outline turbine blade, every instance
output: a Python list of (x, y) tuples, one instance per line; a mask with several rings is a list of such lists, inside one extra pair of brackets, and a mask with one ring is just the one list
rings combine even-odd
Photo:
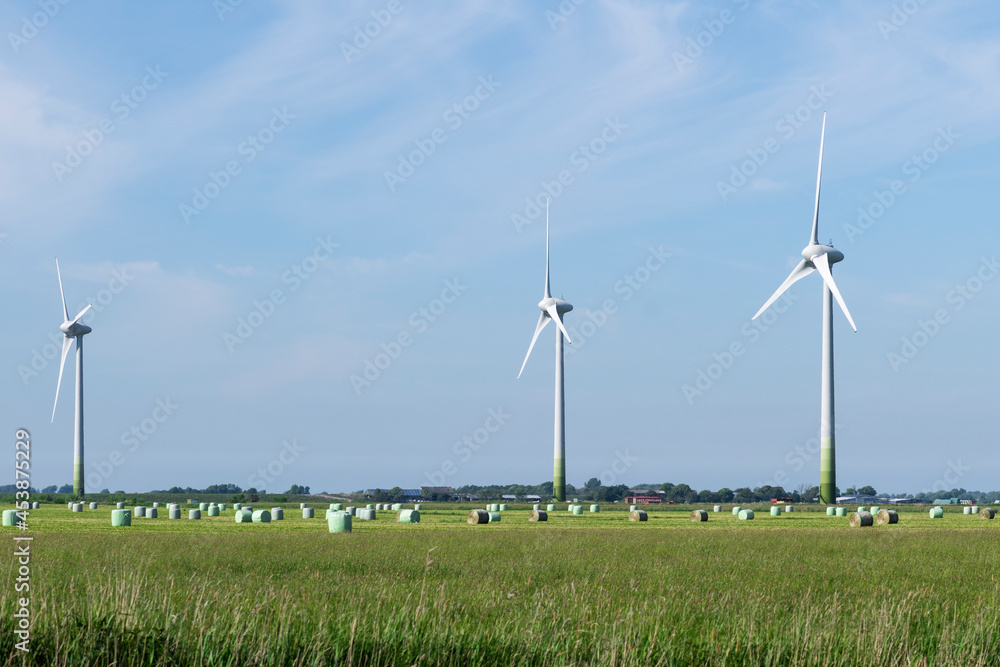
[(830, 289), (855, 332), (857, 328), (849, 312), (845, 302), (833, 278), (832, 273), (827, 254), (824, 253), (812, 259), (812, 261), (828, 288)]
[(63, 287), (61, 279), (61, 274), (58, 261), (56, 257), (56, 261), (57, 275), (62, 299), (62, 303), (64, 314), (64, 321), (68, 321), (69, 319)]
[(802, 278), (808, 275), (816, 269), (803, 259), (792, 271), (791, 273), (776, 291), (752, 318), (755, 319), (759, 316), (775, 301), (793, 284)]
[(820, 198), (820, 188), (823, 158), (823, 151), (825, 132), (826, 112), (824, 112), (821, 135), (816, 191), (814, 213), (811, 238), (811, 243), (818, 244), (818, 222)]
[(549, 316), (555, 321), (558, 328), (565, 337), (568, 343), (572, 342), (569, 335), (562, 322), (557, 309), (556, 304), (552, 303), (546, 310)]
[(92, 304), (88, 304), (84, 309), (80, 311), (72, 321), (73, 325), (74, 324), (79, 321), (82, 317), (92, 306)]
[(58, 401), (62, 378), (66, 359), (73, 343), (74, 338), (66, 337), (63, 342), (63, 347), (56, 393), (52, 416), (50, 422), (54, 422), (54, 418)]
[(551, 298), (550, 287), (549, 256), (549, 200), (547, 197), (546, 208), (546, 270), (545, 281), (544, 298)]
[(545, 327), (550, 319), (549, 315), (545, 312), (542, 312), (539, 319), (526, 356), (517, 377), (519, 378), (523, 371), (534, 346), (541, 332)]

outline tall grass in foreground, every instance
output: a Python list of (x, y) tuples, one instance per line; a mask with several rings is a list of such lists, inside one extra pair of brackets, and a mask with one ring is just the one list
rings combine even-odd
[[(657, 528), (646, 526), (580, 528), (517, 525), (462, 528), (421, 524), (408, 531), (390, 525), (343, 536), (311, 531), (228, 530), (223, 533), (78, 531), (37, 535), (33, 548), (33, 654), (27, 662), (12, 649), (13, 590), (5, 591), (0, 604), (0, 654), (7, 664), (70, 665), (739, 665), (1000, 665), (1000, 594), (993, 574), (999, 544), (991, 525), (975, 530), (903, 530), (759, 529), (735, 526)], [(0, 571), (10, 575), (9, 558)]]

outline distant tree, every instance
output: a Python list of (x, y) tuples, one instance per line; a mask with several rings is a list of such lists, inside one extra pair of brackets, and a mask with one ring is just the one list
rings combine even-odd
[(110, 494), (110, 490), (106, 488), (105, 488), (100, 491), (101, 494)]
[(691, 487), (681, 482), (673, 487), (672, 491), (668, 492), (668, 499), (672, 499), (676, 502), (687, 502), (687, 496), (692, 491)]
[(60, 487), (59, 488), (57, 492), (62, 494), (63, 493), (72, 493), (73, 491), (73, 486), (70, 484), (65, 484)]
[(247, 495), (248, 501), (248, 502), (255, 503), (259, 501), (260, 500), (260, 496), (256, 493), (251, 493)]
[(749, 503), (753, 501), (753, 493), (751, 489), (746, 487), (742, 487), (735, 490), (735, 502), (740, 503)]
[(667, 499), (672, 499), (672, 494), (675, 485), (671, 483), (667, 482), (661, 485), (660, 490), (664, 491)]
[(697, 502), (703, 503), (716, 502), (716, 494), (709, 490), (703, 490), (697, 493)]
[(283, 495), (278, 495), (280, 496), (275, 496), (272, 500), (274, 501), (272, 502), (284, 503), (288, 501), (287, 497)]
[(846, 490), (846, 494), (850, 495), (854, 495), (858, 493), (856, 489), (853, 487), (848, 487)]
[(246, 497), (243, 493), (239, 493), (233, 495), (230, 500), (231, 503), (242, 503), (246, 501)]
[(596, 477), (592, 477), (584, 484), (585, 488), (591, 489), (595, 489), (601, 486), (600, 480)]
[(717, 492), (716, 493), (716, 502), (728, 503), (733, 501), (734, 492), (727, 487), (724, 487)]
[(874, 487), (869, 485), (858, 488), (858, 492), (860, 495), (873, 496), (878, 495)]
[(40, 492), (45, 493), (54, 493), (58, 492), (58, 486), (54, 485), (53, 485), (46, 487)]
[(396, 486), (388, 491), (389, 501), (398, 503), (402, 501), (404, 496), (404, 490), (400, 487)]

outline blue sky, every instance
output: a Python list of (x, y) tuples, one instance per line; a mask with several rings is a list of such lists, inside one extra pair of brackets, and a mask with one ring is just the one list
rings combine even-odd
[(71, 312), (94, 301), (86, 347), (87, 487), (133, 490), (230, 482), (281, 492), (294, 483), (332, 491), (391, 485), (539, 482), (552, 479), (553, 329), (545, 330), (521, 379), (515, 379), (532, 334), (543, 286), (544, 222), (530, 203), (552, 195), (552, 287), (576, 306), (565, 322), (576, 335), (566, 360), (568, 482), (683, 481), (699, 488), (817, 481), (821, 282), (814, 275), (792, 287), (786, 308), (754, 328), (749, 319), (784, 279), (809, 239), (822, 111), (828, 112), (820, 233), (847, 255), (834, 272), (860, 332), (836, 314), (838, 483), (912, 492), (938, 487), (997, 488), (995, 344), (1000, 298), (994, 194), (1000, 136), (1000, 20), (992, 3), (722, 1), (707, 4), (624, 1), (469, 3), (429, 7), (410, 2), (216, 2), (61, 4), (7, 2), (0, 13), (6, 44), (0, 48), (0, 195), (4, 203), (0, 270), (8, 312), (0, 418), (7, 433), (26, 426), (34, 436), (33, 481), (38, 487), (72, 481), (72, 368), (68, 368), (55, 424), (49, 423), (59, 364), (50, 357), (61, 316), (53, 257), (59, 256)]

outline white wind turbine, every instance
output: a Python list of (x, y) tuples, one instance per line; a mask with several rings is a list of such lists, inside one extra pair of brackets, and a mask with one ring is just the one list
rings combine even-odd
[(83, 336), (91, 332), (91, 328), (79, 320), (91, 307), (90, 303), (72, 319), (69, 318), (58, 261), (56, 258), (57, 273), (62, 301), (64, 322), (59, 326), (65, 337), (63, 343), (60, 367), (52, 418), (54, 420), (66, 359), (75, 339), (76, 343), (75, 425), (74, 440), (74, 476), (73, 480), (74, 494), (82, 497), (84, 493), (84, 426), (83, 403)]
[(538, 304), (541, 313), (526, 356), (517, 377), (521, 376), (535, 344), (541, 332), (552, 319), (557, 325), (556, 340), (554, 457), (553, 494), (556, 501), (565, 501), (565, 402), (563, 376), (564, 338), (571, 343), (570, 337), (562, 322), (563, 315), (572, 310), (573, 306), (563, 299), (552, 298), (550, 290), (549, 263), (549, 217), (547, 200), (546, 211), (546, 267), (544, 293), (543, 298)]
[(823, 322), (822, 345), (821, 412), (820, 502), (830, 504), (836, 503), (835, 429), (834, 421), (833, 311), (832, 297), (836, 299), (852, 328), (857, 329), (832, 275), (832, 265), (844, 259), (844, 254), (830, 245), (823, 245), (818, 242), (818, 226), (821, 180), (826, 114), (824, 113), (821, 137), (814, 214), (810, 243), (801, 253), (803, 258), (783, 283), (752, 319), (757, 318), (794, 283), (815, 271), (819, 272), (823, 282)]

